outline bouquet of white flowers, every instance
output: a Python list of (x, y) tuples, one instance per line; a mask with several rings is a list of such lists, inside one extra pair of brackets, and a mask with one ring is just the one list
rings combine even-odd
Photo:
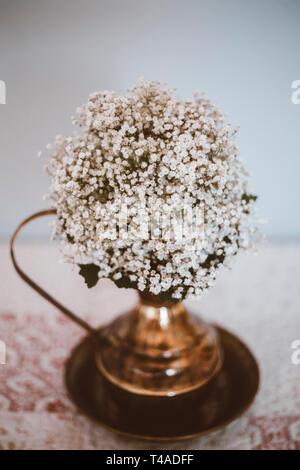
[(235, 133), (225, 121), (224, 116), (205, 96), (195, 95), (194, 100), (183, 101), (175, 96), (174, 91), (159, 83), (141, 80), (124, 97), (108, 91), (91, 94), (87, 104), (78, 109), (78, 115), (72, 122), (80, 128), (72, 137), (64, 138), (58, 136), (52, 150), (47, 170), (51, 178), (50, 200), (57, 211), (54, 235), (62, 239), (64, 260), (78, 265), (89, 287), (95, 285), (99, 278), (111, 278), (119, 287), (131, 287), (160, 296), (161, 300), (177, 301), (200, 295), (212, 285), (221, 266), (227, 264), (237, 252), (250, 246), (256, 226), (252, 216), (255, 197), (247, 190), (247, 175), (233, 138)]

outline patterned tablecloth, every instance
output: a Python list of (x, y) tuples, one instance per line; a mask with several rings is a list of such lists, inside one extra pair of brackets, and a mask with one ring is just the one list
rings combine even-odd
[[(258, 255), (240, 255), (232, 271), (222, 273), (215, 287), (200, 301), (189, 303), (192, 309), (202, 312), (204, 317), (220, 324), (240, 335), (255, 353), (261, 367), (261, 387), (254, 404), (244, 416), (223, 430), (205, 437), (188, 441), (162, 444), (139, 441), (119, 437), (97, 425), (78, 412), (67, 397), (63, 382), (64, 363), (71, 349), (83, 335), (82, 331), (36, 294), (19, 279), (11, 267), (6, 244), (0, 247), (1, 258), (0, 281), (0, 340), (6, 344), (6, 364), (0, 365), (0, 449), (216, 449), (300, 449), (300, 366), (292, 363), (292, 342), (300, 339), (300, 244), (269, 244), (260, 248)], [(123, 309), (132, 306), (136, 299), (135, 291), (119, 290), (109, 281), (103, 281), (95, 288), (88, 291), (79, 276), (68, 266), (58, 264), (59, 253), (57, 248), (36, 244), (21, 244), (17, 249), (19, 261), (38, 280), (63, 302), (95, 326), (108, 321)]]

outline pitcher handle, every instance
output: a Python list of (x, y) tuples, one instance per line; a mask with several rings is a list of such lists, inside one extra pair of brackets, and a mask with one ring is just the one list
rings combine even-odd
[(33, 289), (49, 302), (61, 311), (65, 315), (74, 322), (91, 334), (99, 339), (99, 335), (98, 331), (82, 319), (76, 315), (63, 305), (54, 298), (29, 277), (19, 266), (16, 260), (14, 247), (17, 236), (22, 229), (24, 227), (29, 223), (35, 219), (48, 215), (56, 214), (56, 209), (49, 209), (40, 211), (32, 215), (19, 224), (12, 237), (10, 243), (10, 255), (15, 269), (22, 279)]

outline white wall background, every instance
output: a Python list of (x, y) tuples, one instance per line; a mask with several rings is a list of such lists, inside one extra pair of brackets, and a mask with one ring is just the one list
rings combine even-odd
[[(0, 0), (0, 80), (7, 82), (7, 104), (0, 104), (0, 236), (7, 238), (20, 220), (31, 213), (48, 205), (41, 198), (47, 191), (48, 182), (43, 172), (43, 162), (35, 156), (57, 134), (71, 133), (70, 117), (77, 106), (86, 101), (89, 93), (96, 90), (110, 89), (123, 93), (141, 77), (164, 81), (176, 88), (181, 96), (190, 97), (196, 88), (204, 91), (227, 112), (233, 125), (240, 125), (239, 144), (248, 168), (253, 174), (253, 189), (259, 196), (260, 215), (270, 221), (265, 228), (267, 235), (277, 238), (295, 238), (300, 236), (299, 204), (300, 200), (300, 165), (299, 142), (300, 106), (291, 103), (291, 82), (300, 78), (299, 48), (300, 42), (300, 0), (294, 0), (47, 0)], [(49, 232), (46, 223), (30, 228), (29, 235), (45, 235)]]

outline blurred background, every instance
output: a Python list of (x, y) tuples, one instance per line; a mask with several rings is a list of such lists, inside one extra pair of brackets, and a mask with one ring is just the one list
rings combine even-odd
[[(37, 158), (37, 152), (51, 142), (57, 134), (66, 135), (72, 132), (70, 116), (74, 114), (76, 107), (86, 101), (90, 92), (105, 89), (123, 93), (142, 76), (149, 80), (163, 81), (176, 88), (180, 97), (189, 98), (196, 89), (205, 92), (226, 111), (232, 124), (240, 126), (238, 141), (247, 167), (252, 174), (252, 189), (259, 197), (260, 216), (269, 220), (263, 231), (272, 239), (297, 239), (300, 235), (299, 203), (300, 199), (300, 165), (299, 142), (300, 106), (292, 102), (292, 81), (300, 79), (299, 60), (300, 28), (300, 0), (209, 0), (106, 0), (0, 0), (0, 79), (6, 83), (6, 104), (0, 104), (0, 113), (1, 199), (0, 238), (7, 239), (20, 221), (29, 214), (48, 205), (42, 198), (47, 191), (48, 182), (43, 170), (44, 161)], [(28, 237), (49, 237), (49, 230), (45, 222), (39, 225), (33, 225), (27, 232)]]

